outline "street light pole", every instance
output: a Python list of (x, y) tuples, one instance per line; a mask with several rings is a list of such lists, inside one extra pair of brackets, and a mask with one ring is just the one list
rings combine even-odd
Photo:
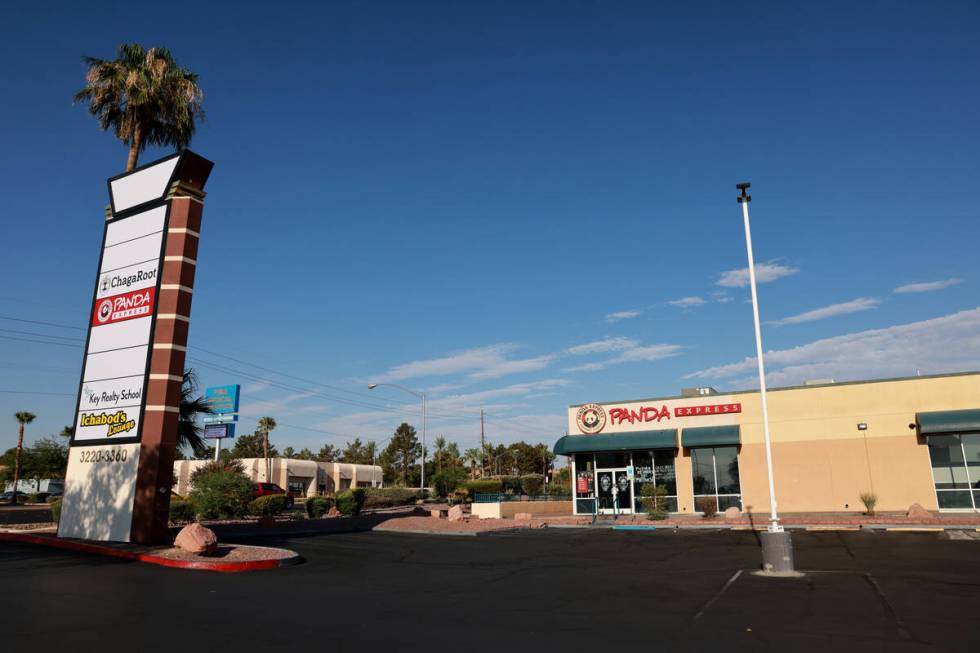
[(400, 385), (389, 383), (369, 383), (368, 388), (372, 390), (380, 386), (386, 386), (396, 388), (408, 393), (421, 399), (422, 435), (422, 456), (420, 486), (420, 491), (424, 499), (425, 487), (425, 465), (426, 443), (426, 398), (424, 392), (413, 390)]
[(762, 538), (763, 546), (763, 566), (765, 570), (779, 572), (793, 572), (793, 557), (790, 536), (779, 523), (774, 483), (764, 364), (755, 270), (748, 205), (752, 197), (746, 193), (751, 183), (740, 183), (735, 186), (741, 192), (736, 201), (741, 205), (745, 232), (749, 279), (752, 301), (763, 426), (770, 504), (770, 522), (766, 536)]

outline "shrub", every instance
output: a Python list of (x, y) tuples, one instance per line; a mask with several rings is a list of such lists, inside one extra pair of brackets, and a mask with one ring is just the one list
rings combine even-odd
[(648, 518), (652, 520), (661, 520), (666, 519), (669, 515), (666, 498), (668, 491), (666, 486), (660, 485), (645, 484), (641, 491), (641, 497), (643, 497), (643, 504), (648, 511)]
[(696, 501), (696, 505), (699, 511), (702, 512), (704, 518), (711, 518), (715, 516), (717, 512), (717, 502), (715, 497), (704, 496), (698, 498)]
[(261, 496), (251, 501), (248, 505), (248, 511), (250, 515), (259, 516), (275, 516), (287, 509), (287, 496), (282, 493), (277, 495), (271, 495)]
[(522, 490), (521, 476), (508, 476), (503, 476), (493, 477), (501, 482), (501, 491), (508, 494), (520, 494)]
[(465, 504), (470, 502), (470, 495), (468, 490), (458, 486), (449, 497), (449, 501), (450, 505), (461, 504)]
[(240, 462), (236, 460), (225, 460), (206, 464), (194, 472), (191, 477), (192, 488), (189, 497), (194, 507), (195, 513), (206, 519), (243, 517), (247, 512), (255, 490), (255, 485), (246, 475)]
[(364, 503), (365, 497), (364, 489), (358, 488), (346, 490), (336, 495), (336, 507), (344, 516), (356, 516), (360, 511)]
[(859, 498), (865, 507), (867, 516), (874, 516), (878, 498), (876, 494), (872, 492), (865, 492), (860, 494)]
[(383, 508), (414, 504), (419, 498), (419, 491), (408, 488), (364, 488), (365, 495), (364, 508)]
[(59, 498), (53, 500), (49, 503), (52, 516), (52, 519), (56, 524), (60, 522), (60, 517), (62, 504), (62, 500)]
[(547, 485), (545, 489), (545, 494), (549, 496), (560, 497), (566, 497), (571, 498), (571, 491), (567, 486), (559, 482), (552, 482)]
[(193, 521), (196, 517), (193, 504), (186, 499), (174, 497), (170, 500), (169, 519), (170, 523), (184, 523)]
[(480, 479), (478, 480), (472, 480), (462, 483), (459, 487), (468, 491), (471, 496), (475, 494), (498, 494), (502, 492), (502, 482), (498, 479)]
[(524, 494), (531, 496), (536, 496), (541, 495), (544, 485), (544, 476), (540, 474), (529, 474), (521, 477), (521, 488)]
[(320, 518), (327, 513), (334, 504), (334, 500), (332, 497), (316, 496), (307, 498), (305, 505), (307, 516), (312, 519), (316, 519)]
[(437, 496), (444, 497), (449, 496), (457, 487), (461, 482), (465, 480), (468, 474), (463, 468), (447, 468), (440, 472), (437, 472), (431, 479), (432, 486), (435, 490)]

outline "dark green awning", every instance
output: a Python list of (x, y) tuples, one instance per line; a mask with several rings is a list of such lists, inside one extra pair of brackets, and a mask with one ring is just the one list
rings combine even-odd
[(682, 432), (682, 444), (684, 448), (715, 446), (740, 445), (740, 427), (736, 425), (721, 426), (690, 428), (684, 428)]
[(967, 409), (965, 410), (941, 411), (917, 413), (916, 417), (920, 433), (924, 435), (932, 434), (953, 433), (976, 431), (980, 431), (980, 409)]
[(611, 451), (644, 450), (653, 449), (675, 449), (677, 445), (677, 430), (673, 429), (663, 430), (609, 434), (585, 435), (566, 435), (559, 439), (554, 447), (554, 454), (568, 455), (576, 453)]

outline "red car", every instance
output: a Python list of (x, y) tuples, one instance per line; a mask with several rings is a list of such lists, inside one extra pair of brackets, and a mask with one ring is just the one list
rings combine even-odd
[(286, 495), (287, 499), (287, 507), (291, 508), (294, 504), (294, 494), (290, 491), (286, 491), (276, 484), (261, 482), (256, 484), (256, 489), (253, 495), (254, 498), (271, 495)]

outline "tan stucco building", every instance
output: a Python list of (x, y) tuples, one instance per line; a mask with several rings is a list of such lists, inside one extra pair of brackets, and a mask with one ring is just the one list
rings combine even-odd
[[(768, 399), (776, 496), (780, 513), (823, 511), (864, 511), (860, 495), (869, 491), (877, 496), (877, 511), (900, 511), (917, 502), (929, 510), (980, 510), (980, 372), (966, 373), (844, 383), (829, 382), (768, 390)], [(568, 434), (555, 444), (555, 453), (570, 456), (576, 514), (643, 512), (639, 499), (645, 484), (667, 486), (671, 510), (681, 514), (697, 513), (699, 502), (712, 501), (719, 511), (733, 506), (759, 513), (769, 512), (769, 497), (759, 391), (720, 393), (706, 387), (686, 391), (680, 396), (570, 406), (568, 413)]]
[[(266, 479), (265, 459), (261, 458), (239, 458), (251, 480), (258, 482), (270, 482), (292, 491), (295, 495), (304, 497), (335, 493), (349, 488), (366, 487), (383, 487), (383, 474), (381, 466), (312, 461), (296, 459), (276, 458), (271, 459), (271, 475)], [(178, 480), (174, 491), (183, 496), (190, 492), (190, 478), (194, 471), (208, 462), (200, 460), (180, 460), (174, 462), (174, 477)]]

